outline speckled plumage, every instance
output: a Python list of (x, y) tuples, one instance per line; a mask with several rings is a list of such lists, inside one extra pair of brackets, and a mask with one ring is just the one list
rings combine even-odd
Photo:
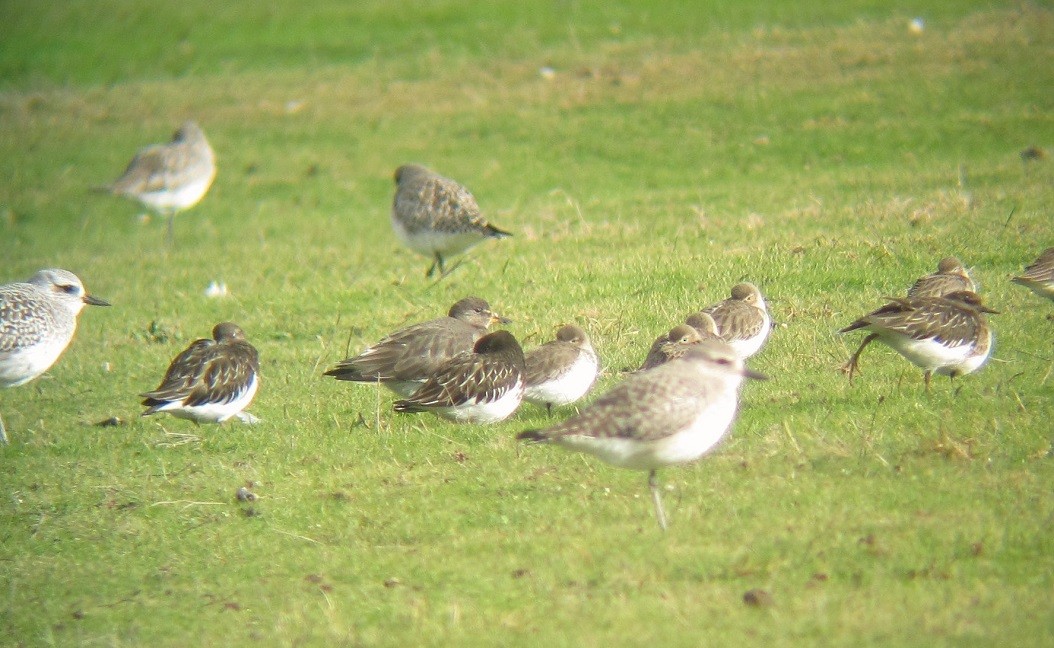
[(139, 150), (120, 177), (106, 188), (113, 194), (133, 199), (167, 217), (170, 235), (174, 215), (197, 204), (209, 190), (216, 174), (215, 154), (197, 122), (187, 121), (178, 129), (169, 143), (150, 145)]
[(147, 407), (142, 416), (163, 412), (199, 423), (220, 423), (232, 417), (248, 422), (254, 422), (255, 418), (243, 411), (251, 402), (258, 388), (259, 355), (256, 349), (246, 339), (243, 330), (234, 323), (226, 322), (215, 325), (212, 339), (199, 339), (175, 357), (169, 366), (160, 384), (155, 390), (141, 394), (143, 405)]
[(730, 298), (702, 310), (715, 320), (721, 338), (727, 342), (745, 359), (750, 357), (759, 351), (770, 333), (772, 324), (765, 301), (759, 289), (751, 283), (740, 283), (732, 287)]
[(523, 399), (525, 362), (522, 347), (508, 331), (496, 331), (480, 338), (475, 344), (472, 351), (454, 356), (443, 363), (411, 397), (394, 403), (394, 411), (405, 413), (431, 412), (454, 422), (489, 423), (502, 421), (513, 413)]
[(959, 291), (976, 291), (975, 284), (960, 261), (954, 257), (945, 257), (939, 263), (937, 271), (919, 278), (908, 291), (908, 298), (935, 297), (942, 297), (948, 294)]
[(452, 305), (447, 316), (412, 325), (392, 333), (354, 357), (343, 360), (323, 374), (340, 380), (358, 382), (379, 382), (404, 397), (410, 396), (449, 358), (472, 349), (477, 340), (484, 335), (493, 323), (509, 321), (492, 312), (490, 305), (483, 298), (467, 297)]
[(992, 332), (983, 313), (998, 313), (985, 306), (978, 295), (970, 291), (957, 291), (941, 297), (897, 298), (840, 330), (841, 333), (864, 329), (871, 332), (843, 368), (851, 380), (858, 367), (859, 356), (865, 347), (874, 340), (882, 341), (924, 371), (925, 384), (928, 390), (932, 372), (953, 377), (971, 373), (983, 365), (990, 353), (992, 344)]
[[(85, 304), (108, 306), (107, 302), (92, 296), (86, 292), (80, 279), (71, 272), (60, 269), (45, 269), (36, 273), (25, 282), (17, 282), (0, 286), (0, 387), (13, 387), (29, 382), (51, 367), (72, 340), (76, 329), (78, 315)], [(2, 420), (0, 420), (0, 441), (7, 442)]]
[(589, 392), (596, 380), (599, 369), (599, 360), (586, 332), (576, 325), (566, 325), (557, 330), (556, 339), (539, 346), (526, 354), (525, 363), (525, 375), (526, 389), (524, 399), (549, 410), (554, 406), (561, 406), (576, 402)]
[(738, 391), (744, 377), (763, 378), (744, 367), (742, 358), (725, 342), (707, 339), (682, 357), (647, 371), (632, 374), (574, 417), (545, 430), (527, 430), (517, 435), (520, 440), (555, 444), (574, 450), (587, 453), (616, 466), (650, 471), (649, 480), (660, 526), (665, 528), (666, 521), (655, 477), (656, 471), (662, 467), (696, 460), (716, 445), (726, 434), (735, 416), (738, 403)]
[(427, 274), (432, 275), (437, 268), (443, 274), (445, 257), (461, 253), (488, 238), (503, 238), (512, 235), (492, 225), (484, 218), (474, 197), (464, 186), (453, 180), (444, 177), (420, 165), (409, 164), (398, 167), (394, 176), (396, 187), (391, 216), (391, 223), (398, 238), (410, 248), (434, 260)]
[(1012, 281), (1029, 289), (1040, 296), (1054, 301), (1054, 247), (1046, 249), (1033, 263), (1029, 265), (1021, 275), (1014, 277)]
[(702, 334), (693, 326), (686, 324), (677, 325), (667, 333), (659, 336), (653, 344), (638, 371), (649, 370), (666, 363), (674, 359), (682, 357), (703, 340)]

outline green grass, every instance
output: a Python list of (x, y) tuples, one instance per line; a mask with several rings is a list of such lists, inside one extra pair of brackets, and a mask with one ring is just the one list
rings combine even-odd
[[(7, 645), (955, 645), (1052, 645), (1054, 564), (1052, 306), (1006, 280), (1054, 241), (1051, 159), (1024, 164), (1017, 153), (1029, 145), (1054, 148), (1054, 15), (1046, 4), (1001, 2), (829, 3), (547, 3), (317, 3), (307, 6), (49, 2), (0, 4), (0, 282), (20, 279), (43, 267), (67, 267), (115, 306), (83, 312), (78, 337), (45, 379), (3, 393), (0, 407), (13, 443), (0, 451), (0, 643)], [(391, 394), (321, 379), (324, 368), (406, 322), (432, 317), (466, 294), (479, 294), (515, 321), (510, 328), (528, 347), (549, 339), (558, 324), (574, 320), (588, 329), (608, 370), (601, 392), (642, 359), (652, 337), (745, 278), (760, 285), (780, 326), (751, 365), (773, 379), (745, 387), (741, 417), (720, 449), (697, 464), (662, 471), (672, 528), (663, 536), (654, 524), (644, 476), (551, 448), (517, 446), (515, 432), (550, 421), (531, 405), (503, 424), (484, 428), (391, 414)], [(868, 348), (853, 387), (837, 369), (860, 341), (836, 330), (901, 291), (948, 253), (966, 261), (993, 308), (997, 348), (982, 371), (923, 394), (921, 373), (885, 347)], [(263, 385), (251, 409), (264, 423), (201, 428), (171, 418), (138, 419), (137, 393), (155, 385), (173, 354), (226, 318), (240, 323), (262, 354)], [(493, 221), (517, 236), (474, 249), (456, 272), (435, 286), (422, 278), (428, 262), (399, 247), (388, 224), (393, 169), (412, 160), (466, 182)], [(204, 202), (176, 219), (176, 246), (166, 249), (162, 222), (139, 223), (137, 205), (87, 192), (117, 175), (137, 147), (166, 138), (188, 116), (200, 120), (218, 154), (220, 174)], [(772, 594), (769, 608), (746, 607), (742, 594), (757, 587)], [(228, 283), (230, 298), (208, 301), (203, 290), (213, 279)], [(259, 501), (236, 503), (234, 491), (251, 481)], [(129, 422), (113, 429), (91, 425), (112, 415)], [(921, 35), (907, 29), (915, 15), (927, 21)]]

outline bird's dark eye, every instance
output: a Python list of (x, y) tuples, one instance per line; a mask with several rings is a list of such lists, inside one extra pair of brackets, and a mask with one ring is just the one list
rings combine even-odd
[(731, 361), (726, 358), (721, 358), (716, 360), (717, 363), (721, 365), (727, 365), (731, 364)]
[(63, 285), (58, 287), (67, 294), (74, 295), (78, 293), (78, 287), (75, 285)]

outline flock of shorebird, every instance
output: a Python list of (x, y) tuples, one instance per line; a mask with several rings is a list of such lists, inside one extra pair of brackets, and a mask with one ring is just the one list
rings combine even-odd
[[(554, 444), (593, 455), (613, 465), (646, 471), (658, 521), (663, 530), (667, 524), (656, 476), (657, 469), (698, 459), (718, 443), (734, 422), (742, 380), (766, 378), (744, 366), (744, 361), (761, 349), (773, 325), (761, 291), (751, 283), (734, 285), (729, 298), (693, 314), (654, 341), (640, 367), (578, 413), (547, 429), (522, 431), (517, 438), (530, 442)], [(447, 315), (400, 329), (324, 372), (338, 380), (385, 385), (401, 397), (394, 404), (395, 412), (430, 412), (455, 422), (490, 423), (507, 419), (525, 400), (548, 409), (576, 403), (592, 389), (601, 365), (586, 331), (574, 324), (560, 327), (554, 339), (526, 353), (508, 330), (488, 331), (496, 323), (507, 323), (480, 297), (468, 297), (453, 304)], [(851, 382), (862, 351), (871, 341), (882, 341), (923, 370), (927, 390), (933, 373), (955, 377), (973, 372), (984, 364), (992, 348), (992, 333), (984, 314), (997, 312), (984, 306), (966, 269), (956, 258), (942, 259), (936, 272), (919, 279), (902, 298), (897, 298), (846, 326), (841, 333), (865, 329), (869, 333), (844, 367)], [(143, 393), (144, 416), (164, 412), (200, 423), (218, 423), (234, 417), (251, 424), (257, 419), (245, 411), (258, 389), (259, 355), (236, 324), (225, 322), (215, 325), (211, 339), (199, 339), (174, 358), (156, 390)], [(0, 387), (18, 386), (38, 377), (58, 359), (73, 337), (78, 315), (85, 305), (110, 305), (86, 292), (79, 278), (67, 270), (47, 269), (22, 282), (0, 285)], [(445, 260), (487, 239), (511, 236), (485, 220), (472, 194), (460, 184), (417, 164), (398, 167), (390, 223), (402, 243), (433, 260), (427, 275), (450, 273)], [(187, 121), (170, 142), (140, 149), (121, 177), (103, 190), (135, 199), (167, 217), (170, 240), (174, 215), (202, 200), (216, 175), (215, 156), (199, 125)], [(1014, 281), (1054, 301), (1054, 248), (1049, 248)], [(0, 441), (8, 441), (0, 418)]]

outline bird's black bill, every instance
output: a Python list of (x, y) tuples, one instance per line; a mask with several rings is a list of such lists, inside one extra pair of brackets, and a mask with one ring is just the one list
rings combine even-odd
[(102, 299), (96, 297), (89, 294), (85, 294), (83, 298), (84, 303), (91, 305), (100, 306), (111, 306), (110, 303)]

